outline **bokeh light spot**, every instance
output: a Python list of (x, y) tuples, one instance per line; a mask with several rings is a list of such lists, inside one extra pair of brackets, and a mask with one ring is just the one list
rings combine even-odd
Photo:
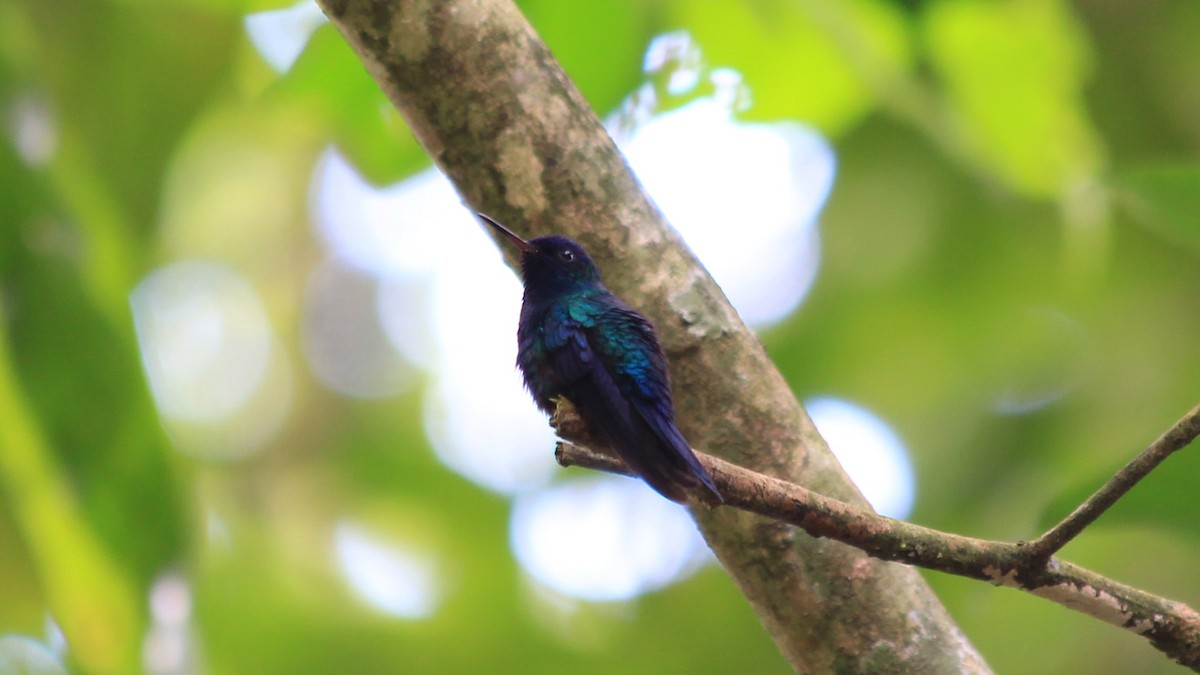
[(303, 51), (313, 32), (328, 19), (313, 0), (303, 0), (288, 8), (258, 12), (248, 15), (244, 20), (245, 29), (251, 42), (262, 57), (275, 71), (282, 74), (288, 71)]
[(44, 166), (52, 157), (58, 145), (58, 133), (49, 103), (42, 97), (31, 93), (18, 98), (13, 102), (8, 121), (9, 131), (13, 144), (21, 158), (30, 166)]
[(905, 446), (893, 430), (874, 414), (854, 404), (834, 398), (818, 398), (807, 402), (805, 406), (817, 428), (844, 469), (875, 510), (883, 515), (902, 520), (911, 513), (915, 496), (915, 474)]
[(324, 384), (343, 394), (363, 398), (377, 398), (392, 395), (406, 388), (412, 380), (410, 369), (391, 345), (381, 323), (377, 307), (377, 279), (333, 261), (326, 261), (310, 275), (304, 321), (304, 351), (312, 371)]
[(157, 578), (151, 588), (149, 596), (151, 626), (143, 643), (142, 658), (145, 671), (154, 675), (173, 675), (194, 672), (196, 655), (191, 633), (192, 595), (190, 586), (184, 577), (171, 571)]
[(391, 616), (412, 620), (428, 618), (436, 611), (442, 597), (442, 584), (437, 572), (437, 563), (429, 553), (383, 541), (350, 522), (344, 521), (336, 526), (334, 533), (334, 546), (339, 566), (348, 583), (358, 596), (375, 608)]
[(709, 97), (653, 118), (641, 127), (621, 146), (637, 175), (663, 211), (716, 280), (746, 323), (761, 327), (781, 320), (799, 304), (814, 281), (820, 253), (816, 219), (832, 186), (835, 165), (833, 152), (821, 135), (796, 123), (750, 124), (734, 121), (728, 103)]
[(515, 338), (522, 288), (478, 222), (462, 207), (446, 177), (432, 169), (384, 190), (369, 185), (333, 150), (319, 162), (314, 180), (316, 219), (321, 236), (340, 261), (379, 278), (377, 309), (383, 329), (395, 349), (434, 376), (424, 407), (425, 428), (436, 454), (447, 466), (483, 487), (507, 494), (547, 483), (556, 468), (552, 455), (554, 435), (525, 392), (515, 365)]
[(159, 409), (170, 416), (188, 420), (210, 420), (227, 416), (242, 405), (262, 380), (270, 353), (269, 329), (264, 308), (256, 293), (244, 279), (228, 268), (214, 263), (195, 261), (184, 261), (167, 266), (152, 273), (136, 287), (130, 298), (146, 371)]
[(66, 675), (68, 671), (55, 653), (45, 644), (25, 635), (8, 634), (0, 636), (0, 673), (28, 675)]
[(660, 497), (641, 482), (625, 478), (603, 477), (554, 486), (516, 498), (510, 526), (510, 539), (519, 563), (534, 580), (563, 595), (594, 601), (624, 600), (663, 587), (690, 574), (708, 558), (708, 549), (689, 514), (682, 507)]
[(290, 403), (291, 376), (285, 360), (279, 357), (276, 340), (260, 298), (248, 282), (230, 268), (213, 262), (181, 261), (156, 270), (136, 286), (130, 298), (142, 360), (154, 399), (170, 434), (180, 448), (197, 455), (220, 459), (242, 456), (261, 447), (280, 427)]
[[(423, 274), (452, 264), (459, 271), (469, 263), (461, 257), (461, 246), (472, 246), (476, 254), (489, 248), (485, 239), (479, 237), (477, 226), (463, 210), (453, 187), (439, 171), (431, 169), (386, 188), (377, 188), (366, 181), (349, 163), (341, 153), (331, 148), (318, 161), (314, 178), (314, 218), (320, 235), (332, 251), (357, 268), (381, 276)], [(455, 241), (455, 251), (444, 250), (447, 241)]]

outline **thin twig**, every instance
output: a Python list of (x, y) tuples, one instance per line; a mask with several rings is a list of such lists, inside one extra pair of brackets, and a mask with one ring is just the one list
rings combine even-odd
[[(810, 535), (839, 541), (864, 551), (872, 557), (976, 579), (1024, 591), (1141, 635), (1173, 660), (1200, 673), (1200, 614), (1188, 605), (1138, 590), (1071, 563), (1055, 560), (1039, 568), (1027, 568), (1023, 545), (961, 536), (881, 516), (819, 494), (797, 485), (743, 468), (697, 451), (697, 457), (711, 474), (727, 506), (773, 518), (797, 526)], [(574, 466), (627, 475), (629, 471), (618, 459), (563, 440), (556, 446), (556, 458), (562, 466)]]
[(1200, 405), (1191, 410), (1066, 517), (1038, 538), (1026, 544), (1024, 553), (1031, 567), (1043, 564), (1094, 521), (1168, 457), (1176, 451), (1190, 444), (1200, 433)]

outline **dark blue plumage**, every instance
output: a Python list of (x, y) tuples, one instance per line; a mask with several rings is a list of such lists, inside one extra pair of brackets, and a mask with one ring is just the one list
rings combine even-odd
[(593, 433), (608, 444), (628, 467), (658, 492), (673, 501), (686, 502), (689, 493), (699, 488), (712, 496), (706, 501), (721, 501), (717, 489), (679, 431), (675, 421), (665, 357), (649, 321), (610, 292), (602, 283), (597, 267), (577, 243), (557, 235), (525, 241), (484, 214), (478, 215), (522, 251), (521, 266), (525, 289), (518, 331), (517, 363), (539, 408), (552, 415), (557, 397), (570, 399)]

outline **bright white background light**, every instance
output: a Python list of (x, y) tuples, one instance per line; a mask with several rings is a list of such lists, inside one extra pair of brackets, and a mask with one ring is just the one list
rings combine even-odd
[(291, 7), (254, 13), (247, 16), (244, 21), (248, 37), (267, 63), (279, 73), (287, 72), (302, 52), (313, 32), (328, 19), (313, 0), (302, 0)]
[(591, 480), (568, 483), (516, 498), (510, 528), (510, 537), (515, 554), (526, 571), (538, 582), (564, 595), (597, 601), (625, 600), (690, 575), (708, 556), (707, 547), (685, 509), (664, 499), (635, 480), (617, 477), (601, 477)]
[(872, 413), (854, 404), (834, 398), (819, 398), (807, 402), (805, 406), (819, 432), (852, 480), (877, 512), (893, 518), (904, 519), (910, 514), (913, 506), (915, 489), (915, 476), (908, 454), (901, 440), (888, 425)]
[(382, 541), (351, 522), (341, 522), (335, 529), (333, 543), (339, 565), (348, 583), (358, 596), (377, 609), (397, 618), (410, 619), (423, 619), (432, 615), (442, 600), (441, 581), (437, 574), (437, 565), (432, 556), (416, 549)]
[(521, 301), (521, 285), (473, 216), (461, 206), (449, 182), (437, 170), (428, 170), (395, 186), (380, 190), (363, 180), (338, 153), (330, 151), (318, 166), (316, 179), (315, 218), (319, 232), (336, 256), (361, 270), (378, 276), (382, 285), (378, 303), (379, 318), (395, 348), (435, 376), (425, 403), (425, 426), (436, 453), (450, 467), (483, 487), (508, 494), (546, 484), (556, 469), (552, 454), (554, 435), (523, 389), (515, 364), (517, 320)]
[(177, 447), (194, 455), (214, 459), (242, 458), (263, 448), (285, 422), (290, 407), (292, 391), (292, 373), (288, 359), (279, 354), (279, 343), (268, 320), (264, 305), (249, 281), (226, 265), (207, 261), (180, 261), (158, 269), (141, 281), (129, 297), (142, 359), (156, 405), (161, 412), (169, 435)]
[(271, 349), (271, 334), (262, 302), (249, 283), (230, 268), (215, 263), (185, 260), (157, 270), (140, 283), (131, 294), (131, 303), (146, 370), (159, 409), (169, 416), (190, 420), (211, 420), (228, 416), (240, 408), (258, 386), (266, 371)]
[(716, 280), (746, 323), (761, 327), (780, 321), (799, 305), (815, 277), (819, 255), (816, 218), (832, 186), (835, 155), (820, 135), (797, 124), (748, 124), (735, 121), (728, 107), (713, 99), (702, 99), (648, 121), (623, 146), (624, 153), (648, 192)]

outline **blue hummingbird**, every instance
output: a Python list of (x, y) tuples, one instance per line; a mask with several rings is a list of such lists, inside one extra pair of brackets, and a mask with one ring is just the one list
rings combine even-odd
[(543, 236), (526, 241), (482, 212), (479, 217), (520, 250), (524, 293), (519, 322), (517, 362), (526, 386), (540, 409), (553, 415), (558, 397), (566, 397), (575, 407), (593, 435), (610, 447), (628, 468), (666, 498), (684, 504), (695, 489), (708, 493), (707, 502), (722, 503), (711, 476), (700, 464), (676, 425), (666, 360), (650, 321), (604, 287), (597, 267), (579, 244), (561, 236)]

